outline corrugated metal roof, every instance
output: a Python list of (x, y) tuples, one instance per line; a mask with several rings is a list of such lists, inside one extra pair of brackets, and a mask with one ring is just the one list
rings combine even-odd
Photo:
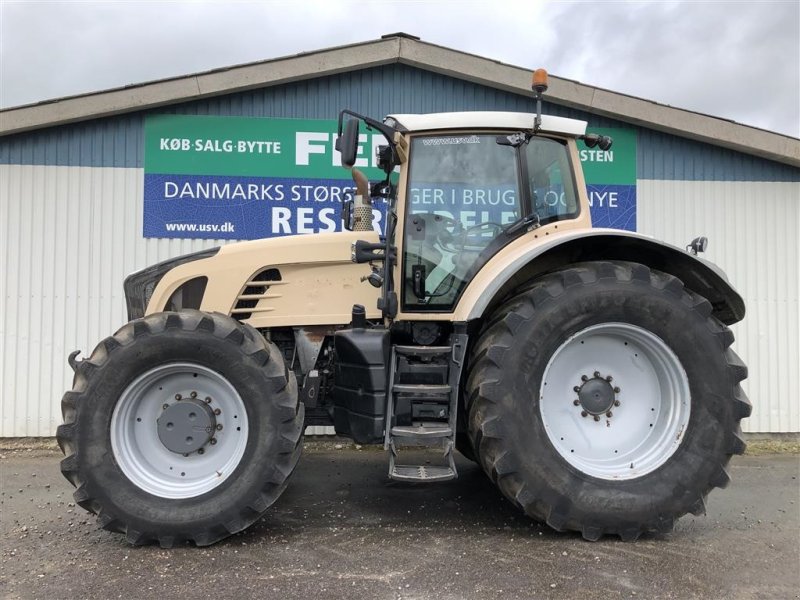
[[(147, 112), (134, 113), (41, 129), (0, 138), (0, 164), (30, 164), (72, 166), (139, 167), (143, 165), (143, 122), (146, 114), (174, 114), (333, 119), (343, 107), (378, 118), (388, 113), (488, 110), (530, 113), (536, 109), (533, 98), (399, 64), (391, 64), (378, 67), (161, 107)], [(641, 179), (725, 180), (746, 181), (800, 181), (800, 169), (751, 155), (674, 136), (642, 127), (634, 127), (638, 132), (637, 155), (637, 176)], [(543, 112), (557, 116), (589, 121), (590, 127), (632, 127), (623, 122), (546, 102)]]
[[(530, 70), (512, 66), (493, 60), (420, 41), (412, 36), (403, 35), (175, 78), (131, 86), (0, 111), (0, 136), (33, 129), (151, 109), (188, 100), (223, 95), (394, 63), (410, 65), (420, 70), (443, 74), (453, 78), (479, 83), (483, 86), (530, 96)], [(561, 78), (551, 76), (547, 96), (551, 102), (685, 137), (790, 164), (800, 167), (800, 140), (715, 117), (673, 107)]]

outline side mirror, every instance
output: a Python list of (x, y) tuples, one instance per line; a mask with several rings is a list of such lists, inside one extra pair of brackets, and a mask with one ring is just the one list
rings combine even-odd
[(341, 153), (341, 163), (343, 167), (352, 168), (355, 164), (358, 147), (359, 127), (359, 119), (349, 119), (345, 125), (343, 133), (337, 139), (335, 143), (335, 149)]
[(587, 134), (580, 137), (588, 148), (594, 148), (595, 146), (599, 146), (601, 150), (605, 151), (611, 148), (614, 139), (608, 136), (603, 136), (596, 134)]

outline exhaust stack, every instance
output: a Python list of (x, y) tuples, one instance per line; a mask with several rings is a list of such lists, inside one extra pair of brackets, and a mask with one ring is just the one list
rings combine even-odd
[(356, 191), (353, 204), (353, 231), (373, 231), (373, 226), (372, 204), (369, 190), (369, 183), (367, 178), (362, 172), (355, 168), (351, 168), (351, 174), (352, 178), (356, 185)]

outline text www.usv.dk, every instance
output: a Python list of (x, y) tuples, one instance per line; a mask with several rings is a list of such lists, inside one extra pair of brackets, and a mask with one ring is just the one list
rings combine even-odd
[(227, 233), (236, 231), (233, 223), (229, 222), (226, 222), (222, 224), (208, 224), (186, 223), (166, 223), (165, 225), (166, 231), (171, 232), (222, 232)]

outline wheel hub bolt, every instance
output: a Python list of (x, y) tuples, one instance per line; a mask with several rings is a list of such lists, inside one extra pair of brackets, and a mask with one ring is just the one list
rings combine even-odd
[(192, 391), (190, 395), (192, 399), (197, 398), (197, 394), (198, 395), (196, 391)]
[(214, 445), (218, 442), (217, 441), (215, 438), (211, 438), (210, 440), (210, 444), (213, 445)]
[(620, 387), (612, 387), (611, 382), (614, 378), (610, 375), (603, 375), (598, 371), (594, 371), (592, 379), (585, 375), (581, 375), (582, 385), (573, 387), (579, 397), (573, 400), (573, 405), (581, 408), (581, 417), (591, 415), (595, 421), (600, 421), (603, 416), (610, 418), (613, 414), (611, 408), (621, 405), (616, 396), (620, 391)]
[(210, 397), (206, 397), (205, 400), (206, 403), (209, 404), (213, 401), (212, 400)]
[(216, 427), (217, 430), (219, 431), (223, 429), (223, 425), (221, 424), (217, 424)]
[(202, 448), (201, 448), (197, 450), (197, 453), (201, 455), (204, 454), (205, 450)]
[(165, 403), (162, 405), (162, 409), (165, 410), (169, 407), (169, 404)]
[(221, 414), (221, 410), (218, 408), (214, 410), (214, 414), (216, 415), (220, 415)]
[(181, 394), (176, 394), (175, 396), (175, 400), (178, 401), (182, 400), (182, 398)]
[(156, 422), (159, 440), (166, 449), (177, 454), (189, 456), (207, 444), (217, 424), (212, 408), (199, 399), (191, 399), (187, 396), (180, 402), (175, 402), (168, 405), (159, 416)]

